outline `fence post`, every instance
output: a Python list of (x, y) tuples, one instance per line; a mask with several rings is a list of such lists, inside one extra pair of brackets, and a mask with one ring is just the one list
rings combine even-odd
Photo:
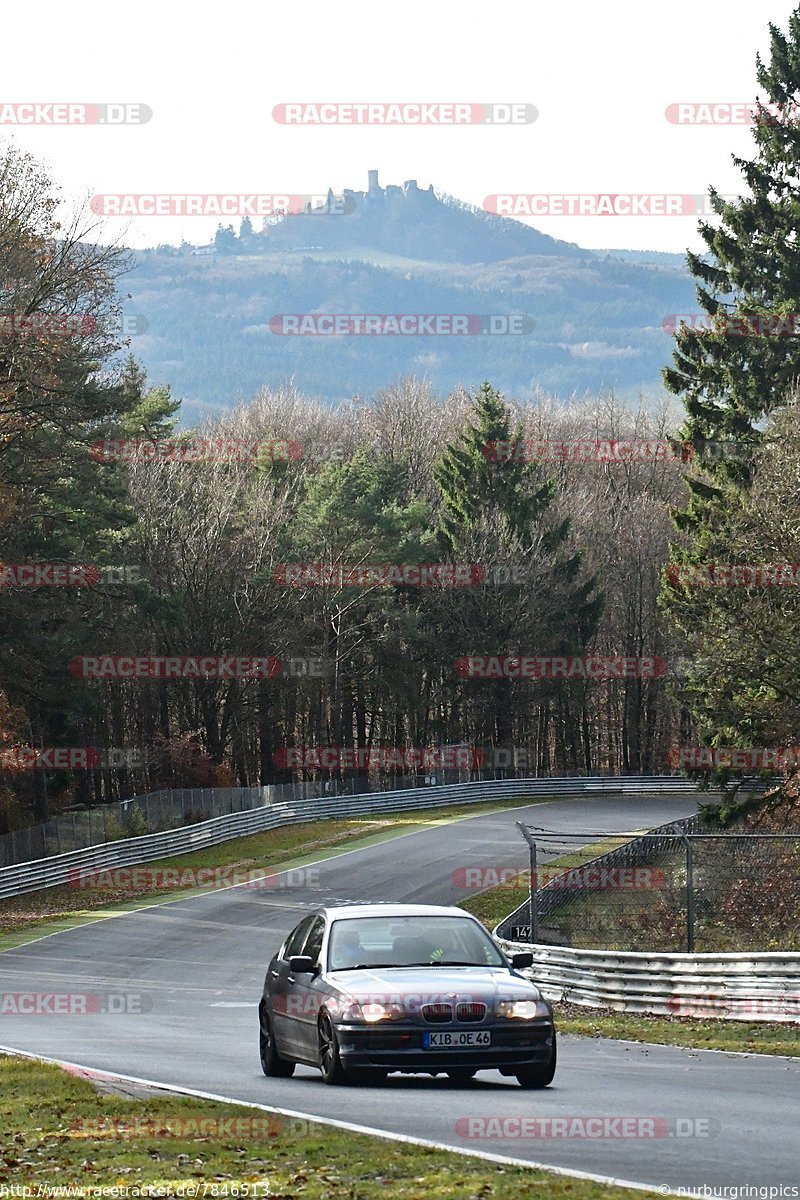
[(686, 931), (687, 953), (695, 953), (694, 908), (693, 854), (690, 837), (686, 835), (683, 840), (686, 848)]
[(529, 863), (530, 869), (529, 892), (529, 912), (530, 934), (529, 939), (532, 945), (538, 941), (538, 906), (537, 885), (538, 859), (536, 842), (530, 835), (526, 826), (521, 822), (516, 822), (517, 829), (519, 828), (529, 847)]
[(529, 891), (530, 905), (530, 940), (533, 945), (538, 941), (538, 884), (537, 875), (538, 871), (536, 842), (532, 840), (530, 844), (530, 887)]

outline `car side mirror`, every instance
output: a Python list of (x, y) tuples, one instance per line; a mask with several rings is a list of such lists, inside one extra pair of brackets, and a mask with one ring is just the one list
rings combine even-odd
[(533, 966), (533, 956), (532, 952), (519, 952), (521, 953), (516, 953), (511, 956), (511, 964), (512, 968), (517, 969), (529, 967)]
[(289, 960), (289, 965), (292, 972), (298, 974), (314, 974), (316, 971), (316, 964), (313, 958), (309, 956), (292, 956)]

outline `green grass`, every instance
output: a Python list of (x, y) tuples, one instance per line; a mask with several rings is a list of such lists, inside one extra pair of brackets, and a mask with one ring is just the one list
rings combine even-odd
[[(539, 1200), (620, 1200), (629, 1194), (625, 1189), (514, 1166), (500, 1166), (475, 1159), (277, 1116), (256, 1109), (182, 1097), (157, 1095), (135, 1100), (97, 1093), (91, 1083), (51, 1065), (6, 1055), (0, 1058), (0, 1170), (4, 1182), (44, 1190), (44, 1185), (139, 1188), (141, 1196), (172, 1197), (181, 1185), (205, 1183), (198, 1196), (268, 1196), (273, 1200), (373, 1200), (378, 1194), (386, 1200), (518, 1200), (533, 1195)], [(458, 1104), (452, 1104), (454, 1124), (458, 1118)]]
[[(239, 880), (310, 863), (333, 854), (339, 854), (419, 829), (430, 828), (464, 818), (526, 805), (551, 802), (547, 797), (523, 797), (448, 808), (433, 808), (410, 812), (307, 822), (228, 841), (186, 854), (143, 864), (148, 872), (172, 868), (180, 870), (233, 867)], [(16, 946), (48, 933), (70, 928), (98, 918), (130, 912), (150, 904), (170, 901), (209, 889), (186, 884), (182, 886), (158, 887), (140, 885), (77, 887), (63, 885), (0, 901), (0, 951)]]
[(566, 1003), (554, 1005), (558, 1032), (685, 1047), (800, 1057), (800, 1027), (797, 1022), (744, 1022), (735, 1020), (650, 1016), (646, 1014), (630, 1014), (584, 1008), (573, 1004)]
[[(476, 916), (491, 930), (504, 918), (526, 900), (529, 894), (530, 872), (526, 870), (507, 882), (474, 895), (461, 902), (460, 906)], [(588, 860), (624, 844), (629, 837), (605, 839), (549, 861), (545, 864), (548, 874), (555, 868), (567, 868), (584, 865)], [(528, 921), (525, 915), (523, 923)]]

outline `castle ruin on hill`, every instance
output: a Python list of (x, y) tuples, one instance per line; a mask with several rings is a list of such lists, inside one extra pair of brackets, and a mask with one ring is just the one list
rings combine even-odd
[[(382, 201), (404, 198), (413, 201), (436, 200), (433, 184), (426, 189), (419, 189), (416, 178), (407, 180), (401, 185), (390, 184), (382, 187), (379, 182), (379, 171), (371, 168), (368, 172), (368, 186), (366, 191), (358, 191), (351, 189), (343, 189), (342, 196), (345, 212), (351, 212), (362, 206), (370, 206)], [(306, 208), (306, 212), (320, 213), (333, 211), (342, 204), (342, 200), (335, 200), (333, 189), (329, 188), (325, 204), (313, 210), (310, 203)]]

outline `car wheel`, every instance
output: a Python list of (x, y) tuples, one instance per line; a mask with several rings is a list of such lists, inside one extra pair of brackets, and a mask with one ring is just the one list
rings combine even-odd
[(296, 1064), (281, 1057), (276, 1048), (270, 1020), (266, 1014), (262, 1014), (260, 1018), (259, 1043), (260, 1059), (263, 1072), (266, 1076), (273, 1077), (287, 1078), (293, 1075)]
[(554, 1037), (551, 1056), (547, 1063), (525, 1068), (515, 1074), (520, 1086), (526, 1089), (535, 1089), (547, 1087), (552, 1081), (556, 1072), (557, 1056), (556, 1042)]
[(325, 1083), (331, 1085), (340, 1085), (346, 1081), (346, 1073), (341, 1063), (336, 1034), (330, 1018), (326, 1013), (320, 1019), (318, 1030), (320, 1072)]
[(454, 1085), (466, 1085), (475, 1077), (476, 1070), (464, 1067), (451, 1069), (446, 1072), (448, 1078)]

